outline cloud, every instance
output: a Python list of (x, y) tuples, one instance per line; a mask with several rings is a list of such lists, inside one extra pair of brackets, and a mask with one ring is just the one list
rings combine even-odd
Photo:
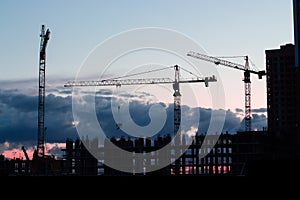
[(23, 112), (34, 111), (37, 109), (37, 98), (32, 96), (30, 96), (23, 94), (20, 93), (15, 90), (1, 91), (0, 89), (0, 98), (1, 96), (0, 103), (3, 105), (9, 105), (10, 108), (16, 110)]
[(37, 79), (27, 79), (25, 80), (20, 80), (4, 81), (0, 81), (0, 89), (2, 90), (9, 91), (13, 91), (29, 95), (37, 95), (38, 91), (38, 83)]
[[(17, 158), (25, 159), (25, 157), (24, 153), (22, 149), (22, 146), (24, 146), (27, 154), (30, 159), (32, 159), (35, 148), (35, 146), (30, 146), (31, 144), (27, 142), (19, 143), (11, 142), (3, 142), (5, 143), (0, 143), (0, 154), (2, 154), (7, 158), (12, 158), (10, 159)], [(61, 158), (63, 157), (63, 153), (61, 149), (64, 148), (65, 148), (65, 143), (46, 143), (45, 146), (45, 151), (46, 155), (52, 155)]]
[(241, 124), (240, 119), (237, 114), (232, 112), (233, 111), (227, 110), (229, 111), (226, 111), (225, 123), (223, 128), (223, 132), (235, 133), (235, 132), (240, 130), (241, 128)]
[[(7, 141), (10, 142), (25, 142), (29, 141), (35, 144), (37, 139), (37, 104), (38, 100), (37, 96), (31, 96), (18, 93), (14, 91), (6, 91), (0, 90), (0, 143)], [(65, 138), (72, 137), (72, 138), (77, 136), (76, 131), (72, 124), (73, 120), (71, 106), (71, 97), (65, 97), (55, 96), (51, 94), (46, 97), (45, 104), (45, 126), (48, 127), (47, 131), (45, 135), (46, 141), (53, 142), (61, 142), (65, 141)]]
[(4, 143), (0, 143), (0, 155), (6, 148), (7, 150), (10, 146), (10, 143), (8, 142), (2, 142)]
[(260, 108), (258, 109), (251, 109), (251, 112), (254, 113), (266, 113), (267, 112), (267, 108)]
[(46, 142), (45, 147), (46, 154), (50, 154), (55, 156), (58, 157), (62, 158), (63, 155), (62, 150), (62, 149), (66, 147), (65, 144), (66, 143), (47, 143)]
[(236, 107), (235, 112), (240, 113), (240, 112), (244, 112), (244, 110), (239, 108), (237, 108)]
[[(5, 91), (12, 91), (31, 96), (37, 96), (38, 94), (38, 77), (35, 79), (16, 80), (6, 81), (0, 80), (0, 90)], [(73, 80), (71, 79), (54, 77), (48, 76), (46, 80), (46, 93), (51, 93), (57, 95), (66, 96), (64, 95), (69, 95), (72, 93), (72, 89), (68, 90), (63, 86), (63, 83), (65, 83), (69, 80)]]
[(251, 120), (252, 128), (252, 129), (256, 129), (261, 130), (266, 127), (267, 127), (267, 119), (266, 115), (262, 114), (261, 115), (255, 114), (253, 114), (252, 117), (252, 122)]
[[(10, 148), (20, 148), (21, 144), (30, 147), (34, 147), (37, 142), (37, 107), (38, 97), (22, 93), (17, 90), (0, 90), (0, 144), (3, 149), (5, 144), (9, 144)], [(143, 97), (147, 96), (147, 93), (124, 95), (119, 99), (114, 96), (110, 90), (102, 90), (97, 93), (96, 97), (87, 94), (83, 97), (87, 100), (95, 97), (95, 106), (96, 112), (100, 125), (106, 134), (110, 137), (129, 136), (117, 127), (115, 123), (127, 123), (129, 118), (139, 126), (147, 126), (152, 122), (149, 113), (151, 107), (156, 104), (149, 101), (142, 101)], [(66, 96), (61, 96), (57, 93), (47, 95), (45, 101), (45, 127), (47, 127), (45, 134), (45, 141), (48, 143), (64, 143), (68, 138), (73, 139), (80, 137), (77, 133), (74, 123), (72, 108), (72, 98), (67, 91)], [(198, 133), (205, 133), (209, 127), (213, 110), (208, 108), (193, 108), (183, 105), (182, 108), (182, 118), (184, 118), (186, 123), (181, 128), (186, 134), (191, 135), (191, 131), (199, 124)], [(221, 113), (226, 111), (225, 123), (223, 128), (223, 132), (235, 133), (237, 131), (243, 130), (245, 121), (240, 119), (240, 115), (236, 112), (231, 111), (217, 110), (215, 112), (218, 121)], [(174, 130), (173, 121), (173, 104), (167, 104), (162, 103), (158, 104), (165, 110), (167, 116), (165, 125), (161, 129), (158, 134), (168, 134), (173, 135)], [(261, 130), (262, 128), (267, 126), (267, 117), (263, 114), (253, 114), (252, 119), (252, 128)], [(117, 114), (116, 121), (113, 116), (112, 109), (118, 109), (114, 106), (120, 105), (122, 109), (123, 104), (126, 99), (131, 99), (129, 106), (130, 117), (123, 113)], [(113, 107), (110, 100), (120, 101), (120, 104), (116, 103)], [(198, 113), (200, 116), (200, 121), (196, 121), (195, 115)], [(59, 147), (54, 147), (53, 152), (57, 152)], [(256, 110), (261, 112), (265, 110), (261, 108)], [(153, 113), (154, 116), (159, 113)], [(234, 111), (242, 111), (237, 109)]]

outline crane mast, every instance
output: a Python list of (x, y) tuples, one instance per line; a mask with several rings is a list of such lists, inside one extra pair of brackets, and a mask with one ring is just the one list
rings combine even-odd
[(245, 59), (246, 63), (245, 64), (244, 79), (245, 95), (245, 131), (251, 131), (252, 127), (251, 129), (251, 82), (250, 77), (248, 56), (246, 56)]
[(42, 27), (40, 37), (41, 37), (40, 44), (39, 68), (39, 82), (38, 111), (38, 133), (37, 150), (38, 156), (42, 156), (42, 158), (45, 154), (44, 134), (45, 130), (44, 125), (44, 114), (45, 94), (45, 78), (46, 58), (46, 49), (50, 34), (50, 32), (48, 28), (45, 32), (45, 27), (43, 24)]
[(257, 74), (259, 79), (262, 79), (262, 76), (266, 75), (266, 73), (264, 70), (260, 71), (251, 70), (249, 65), (249, 61), (248, 56), (243, 56), (245, 60), (245, 65), (243, 65), (235, 63), (225, 60), (211, 56), (205, 55), (191, 51), (187, 53), (187, 57), (188, 56), (216, 64), (217, 65), (221, 65), (240, 70), (244, 71), (244, 80), (243, 78), (245, 89), (245, 131), (251, 131), (251, 84), (250, 75), (251, 73), (256, 74)]
[[(175, 79), (173, 84), (174, 94), (173, 93), (174, 101), (174, 120), (174, 137), (178, 132), (178, 136), (180, 137), (176, 137), (174, 142), (176, 146), (177, 146), (181, 145), (182, 139), (180, 124), (181, 124), (181, 97), (179, 83), (179, 68), (177, 65), (173, 68), (175, 69)], [(179, 159), (175, 160), (175, 165), (174, 172), (177, 176), (180, 172), (179, 167), (181, 161), (180, 157)], [(176, 150), (179, 151), (181, 151), (181, 149)], [(176, 152), (179, 153), (181, 152)]]
[(179, 83), (180, 83), (179, 76), (179, 67), (177, 64), (175, 67), (174, 65), (175, 73), (175, 79), (173, 84), (174, 94), (173, 93), (174, 101), (174, 137), (178, 132), (179, 134), (179, 139), (175, 141), (175, 145), (180, 145), (181, 133), (180, 127), (181, 119), (181, 97)]

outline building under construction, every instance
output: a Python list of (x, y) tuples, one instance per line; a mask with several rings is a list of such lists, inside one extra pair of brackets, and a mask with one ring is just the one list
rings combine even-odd
[[(196, 135), (191, 145), (187, 147), (186, 152), (176, 160), (172, 162), (172, 150), (171, 148), (169, 154), (162, 155), (164, 159), (168, 159), (171, 164), (164, 168), (151, 172), (146, 172), (142, 175), (159, 175), (170, 176), (177, 175), (181, 176), (183, 175), (204, 176), (211, 175), (220, 176), (228, 175), (233, 176), (246, 175), (246, 171), (247, 163), (251, 161), (262, 160), (265, 156), (266, 131), (257, 131), (255, 132), (242, 132), (232, 135), (227, 133), (222, 135), (216, 140), (215, 136)], [(141, 159), (143, 162), (137, 162), (134, 153), (145, 153), (155, 151), (171, 142), (171, 137), (168, 135), (163, 137), (159, 136), (153, 141), (141, 138), (134, 140), (122, 138), (118, 140), (112, 138), (112, 142), (119, 147), (127, 151), (132, 152), (131, 160), (127, 160), (132, 166), (132, 173), (127, 173), (119, 171), (105, 165), (105, 158), (103, 166), (104, 175), (133, 175), (137, 168), (147, 168), (148, 165), (156, 165), (161, 157), (160, 155), (155, 154), (150, 158)], [(116, 163), (121, 155), (113, 155)], [(186, 148), (183, 141), (182, 145), (182, 149)], [(211, 144), (215, 144), (212, 148)], [(105, 150), (104, 152), (104, 159), (105, 157)]]
[[(79, 174), (84, 175), (124, 176), (140, 175), (185, 176), (189, 175), (204, 176), (210, 175), (219, 176), (242, 176), (247, 175), (247, 166), (249, 162), (264, 160), (267, 156), (266, 152), (268, 152), (267, 131), (256, 131), (254, 132), (239, 132), (233, 135), (228, 133), (220, 135), (216, 142), (214, 136), (196, 135), (192, 143), (181, 157), (175, 162), (172, 158), (172, 148), (168, 153), (163, 155), (163, 159), (169, 159), (171, 164), (161, 169), (148, 173), (146, 168), (144, 173), (135, 173), (136, 169), (145, 168), (150, 165), (157, 165), (160, 156), (155, 154), (149, 159), (142, 159), (142, 162), (137, 162), (137, 158), (134, 153), (145, 153), (155, 151), (170, 143), (172, 139), (169, 135), (156, 137), (154, 140), (139, 138), (138, 139), (112, 138), (110, 141), (118, 147), (124, 150), (132, 153), (130, 158), (127, 159), (127, 164), (132, 167), (132, 173), (120, 171), (105, 165), (105, 161), (108, 157), (118, 164), (122, 155), (111, 154), (111, 152), (104, 147), (98, 147), (98, 153), (102, 155), (102, 159), (97, 160), (87, 151), (82, 142), (76, 139), (75, 146), (72, 140), (67, 140), (66, 145), (66, 149), (64, 149), (65, 166), (64, 173), (70, 175), (75, 175)], [(94, 145), (94, 150), (98, 142), (95, 140), (91, 142), (83, 142), (89, 145)], [(211, 147), (215, 142), (215, 146)], [(186, 148), (183, 144), (182, 148)], [(205, 154), (206, 156), (200, 156)]]
[(61, 150), (64, 151), (64, 165), (63, 174), (67, 175), (71, 175), (92, 176), (98, 175), (98, 161), (87, 149), (82, 141), (78, 139), (74, 141), (70, 139), (69, 138), (66, 142), (66, 148)]
[[(66, 142), (66, 148), (62, 150), (64, 155), (62, 159), (48, 159), (45, 164), (47, 171), (42, 175), (67, 176), (139, 176), (143, 175), (146, 176), (156, 175), (167, 176), (212, 176), (246, 176), (248, 172), (248, 164), (254, 161), (260, 161), (266, 158), (268, 150), (267, 131), (256, 131), (254, 132), (239, 132), (233, 135), (227, 133), (221, 134), (216, 142), (214, 136), (196, 135), (192, 143), (177, 161), (172, 160), (172, 148), (168, 153), (163, 155), (165, 159), (169, 159), (170, 165), (155, 171), (142, 173), (135, 173), (136, 169), (146, 167), (149, 165), (156, 165), (159, 161), (159, 155), (155, 154), (148, 160), (143, 160), (143, 162), (135, 162), (135, 153), (144, 153), (158, 150), (172, 141), (169, 135), (156, 137), (154, 140), (140, 138), (138, 139), (112, 138), (110, 141), (120, 148), (132, 153), (132, 157), (127, 159), (132, 167), (132, 173), (118, 171), (104, 164), (107, 156), (112, 157), (111, 152), (106, 152), (105, 147), (98, 147), (98, 140), (88, 141), (89, 140), (82, 141), (78, 139), (74, 141), (69, 139)], [(36, 171), (35, 160), (24, 160), (19, 158), (10, 160), (6, 160), (3, 158), (0, 159), (0, 171), (2, 175), (39, 175)], [(97, 148), (103, 159), (97, 160), (87, 149), (90, 148)], [(113, 155), (113, 159), (118, 163), (120, 155)], [(204, 158), (201, 154), (207, 154)], [(89, 145), (88, 148), (84, 145)], [(214, 143), (213, 147), (210, 146)]]

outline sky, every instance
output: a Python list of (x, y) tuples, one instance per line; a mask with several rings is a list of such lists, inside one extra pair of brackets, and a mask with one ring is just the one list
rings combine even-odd
[[(127, 1), (121, 0), (105, 1), (91, 0), (84, 2), (78, 0), (48, 1), (31, 0), (24, 2), (15, 0), (11, 1), (1, 1), (0, 14), (0, 22), (1, 28), (0, 37), (1, 69), (0, 80), (10, 81), (24, 79), (36, 79), (38, 75), (38, 67), (39, 35), (42, 23), (51, 31), (50, 41), (47, 50), (47, 79), (50, 83), (54, 78), (73, 79), (84, 60), (97, 45), (112, 36), (125, 31), (137, 28), (150, 27), (166, 28), (177, 31), (190, 37), (202, 46), (209, 55), (225, 56), (248, 55), (258, 69), (265, 70), (265, 56), (264, 51), (268, 49), (277, 48), (286, 43), (293, 43), (293, 35), (292, 2), (285, 0), (279, 0), (275, 2), (271, 0), (257, 0), (249, 1), (229, 0), (225, 1), (217, 0), (206, 1), (202, 0), (171, 0), (157, 1), (135, 0)], [(236, 71), (222, 66), (219, 70), (227, 95), (240, 97), (233, 100), (229, 107), (243, 107), (243, 75), (241, 71)], [(266, 107), (266, 89), (265, 81), (259, 80), (253, 76), (252, 92), (253, 98), (253, 107)], [(236, 60), (236, 62), (243, 64), (244, 60)], [(234, 92), (229, 88), (235, 88)]]
[[(74, 79), (80, 67), (91, 52), (100, 44), (113, 36), (126, 31), (139, 28), (152, 27), (174, 30), (189, 37), (200, 45), (209, 55), (220, 56), (227, 56), (248, 55), (253, 64), (260, 70), (265, 70), (265, 50), (276, 48), (287, 43), (293, 43), (293, 32), (292, 1), (284, 0), (254, 0), (250, 1), (230, 0), (225, 1), (219, 0), (155, 0), (151, 1), (141, 0), (114, 0), (110, 1), (92, 0), (85, 1), (73, 0), (30, 0), (26, 1), (4, 0), (0, 4), (0, 56), (0, 89), (1, 95), (0, 126), (1, 142), (7, 147), (6, 141), (19, 142), (7, 132), (18, 133), (22, 130), (30, 131), (33, 137), (36, 133), (35, 123), (32, 127), (25, 120), (36, 121), (37, 90), (38, 78), (39, 35), (42, 23), (51, 31), (50, 40), (47, 48), (46, 91), (49, 99), (55, 101), (54, 105), (58, 106), (62, 104), (68, 112), (62, 112), (62, 119), (68, 120), (68, 125), (60, 123), (62, 129), (66, 130), (67, 134), (51, 142), (62, 142), (66, 136), (75, 137), (75, 130), (71, 123), (72, 119), (70, 108), (70, 92), (62, 87), (66, 81)], [(218, 72), (222, 80), (226, 101), (226, 107), (236, 120), (243, 114), (244, 104), (244, 94), (243, 73), (224, 67), (219, 67)], [(265, 124), (266, 92), (266, 81), (252, 75), (252, 108), (258, 111), (255, 116), (263, 118)], [(239, 127), (226, 127), (231, 130), (238, 130)], [(233, 60), (243, 65), (244, 60)], [(26, 141), (31, 141), (32, 137), (26, 138), (22, 138)], [(26, 130), (23, 126), (30, 126)], [(53, 131), (49, 127), (49, 134)], [(260, 111), (264, 111), (263, 117)]]

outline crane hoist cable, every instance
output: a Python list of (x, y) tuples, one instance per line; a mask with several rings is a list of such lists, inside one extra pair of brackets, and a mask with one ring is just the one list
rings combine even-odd
[(173, 67), (167, 67), (163, 68), (152, 70), (147, 71), (143, 72), (136, 73), (132, 74), (124, 75), (125, 76), (120, 76), (112, 78), (105, 79), (104, 81), (114, 80), (124, 78), (135, 76), (140, 75), (144, 75), (144, 74), (156, 72), (161, 71), (168, 69), (170, 69)]

